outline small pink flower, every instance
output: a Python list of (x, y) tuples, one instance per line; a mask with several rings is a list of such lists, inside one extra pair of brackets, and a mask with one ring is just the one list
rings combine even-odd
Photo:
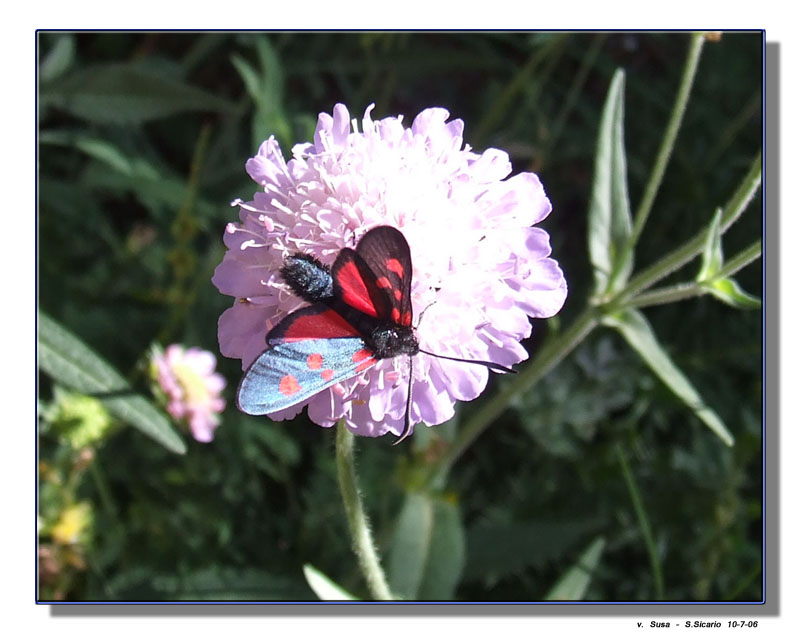
[[(531, 334), (531, 319), (556, 315), (566, 299), (567, 285), (558, 263), (550, 257), (549, 235), (536, 225), (550, 213), (552, 207), (536, 174), (523, 172), (507, 179), (512, 169), (507, 153), (493, 148), (477, 154), (463, 143), (463, 121), (447, 121), (449, 113), (440, 107), (423, 110), (407, 129), (399, 116), (372, 121), (369, 106), (361, 123), (361, 133), (345, 106), (337, 104), (331, 115), (320, 113), (313, 143), (296, 144), (291, 161), (286, 162), (274, 137), (268, 138), (246, 165), (247, 172), (261, 188), (250, 202), (238, 201), (240, 222), (228, 224), (224, 238), (228, 250), (212, 278), (219, 291), (236, 299), (219, 319), (219, 345), (223, 355), (241, 359), (243, 370), (265, 349), (265, 334), (283, 318), (302, 305), (278, 275), (285, 255), (298, 251), (311, 254), (329, 266), (343, 247), (353, 247), (370, 228), (386, 224), (400, 229), (409, 244), (413, 261), (412, 299), (416, 334), (421, 348), (449, 356), (490, 361), (509, 367), (529, 356), (520, 341)], [(405, 358), (383, 359), (366, 372), (313, 396), (304, 403), (270, 415), (275, 421), (293, 417), (307, 404), (310, 419), (328, 427), (342, 417), (354, 433), (370, 436), (401, 433), (404, 425), (408, 376)], [(411, 423), (439, 424), (453, 417), (455, 402), (474, 399), (487, 387), (487, 368), (421, 355), (415, 356)]]
[(225, 401), (220, 394), (227, 383), (222, 376), (214, 372), (216, 360), (212, 353), (195, 347), (187, 349), (178, 344), (170, 344), (164, 352), (156, 351), (152, 356), (153, 374), (167, 400), (166, 410), (175, 420), (187, 423), (195, 439), (200, 442), (209, 442), (213, 440), (214, 430), (219, 424), (218, 414), (225, 409)]

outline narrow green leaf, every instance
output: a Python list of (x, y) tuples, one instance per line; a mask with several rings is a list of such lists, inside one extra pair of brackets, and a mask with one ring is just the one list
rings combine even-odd
[[(152, 210), (167, 209), (172, 213), (195, 194), (190, 192), (185, 177), (177, 177), (163, 171), (141, 156), (127, 154), (114, 144), (92, 135), (59, 131), (42, 132), (39, 139), (42, 144), (76, 148), (97, 161), (97, 165), (89, 165), (84, 173), (81, 190), (92, 189), (100, 189), (131, 193), (147, 207)], [(200, 197), (194, 200), (193, 210), (201, 221), (217, 213), (217, 206), (204, 198)]]
[(593, 573), (596, 568), (605, 546), (605, 539), (598, 536), (584, 551), (581, 555), (578, 562), (561, 577), (543, 599), (549, 601), (579, 601), (583, 599), (588, 588)]
[(658, 341), (649, 323), (641, 313), (634, 309), (629, 309), (624, 312), (605, 317), (603, 323), (617, 329), (627, 341), (638, 353), (651, 369), (701, 420), (729, 446), (733, 445), (734, 439), (720, 418), (705, 404), (696, 390), (672, 361)]
[(696, 281), (718, 299), (727, 304), (737, 308), (750, 309), (759, 309), (762, 304), (760, 299), (743, 291), (734, 279), (726, 277), (718, 277), (723, 266), (724, 259), (720, 229), (722, 212), (719, 207), (708, 230), (708, 236), (704, 247), (701, 267), (696, 277)]
[(450, 600), (454, 598), (455, 591), (464, 569), (466, 553), (465, 542), (465, 534), (458, 505), (454, 500), (436, 499), (433, 503), (433, 530), (422, 582), (417, 597), (424, 600)]
[(664, 596), (664, 587), (662, 567), (657, 550), (656, 543), (647, 510), (644, 503), (634, 475), (621, 444), (615, 444), (615, 450), (625, 484), (628, 491), (650, 562), (656, 599), (663, 600)]
[(67, 33), (65, 34), (59, 34), (55, 42), (45, 58), (41, 62), (39, 69), (39, 80), (44, 83), (54, 80), (70, 68), (75, 58), (75, 34)]
[(301, 452), (295, 437), (286, 432), (282, 426), (264, 424), (263, 420), (257, 420), (253, 417), (242, 415), (240, 423), (248, 435), (249, 445), (254, 447), (259, 455), (263, 455), (265, 447), (282, 462), (288, 465), (294, 465), (300, 460)]
[(309, 564), (303, 565), (303, 572), (308, 584), (320, 600), (327, 601), (343, 601), (360, 600), (359, 598), (347, 592), (321, 572)]
[(595, 173), (588, 218), (589, 252), (595, 275), (595, 294), (599, 295), (620, 289), (628, 278), (632, 269), (633, 259), (629, 244), (632, 227), (630, 207), (627, 189), (627, 173), (624, 143), (624, 73), (619, 69), (613, 77), (601, 118), (595, 161)]
[(388, 566), (389, 584), (394, 593), (405, 599), (448, 600), (452, 598), (465, 566), (466, 550), (466, 541), (458, 504), (450, 499), (435, 498), (423, 493), (410, 493), (407, 497), (398, 519), (393, 537)]
[(722, 208), (717, 208), (713, 219), (708, 229), (707, 236), (702, 255), (702, 262), (696, 280), (701, 283), (706, 280), (713, 278), (719, 271), (722, 267), (723, 261), (723, 255), (721, 243), (721, 235), (720, 226), (722, 214)]
[(225, 566), (218, 564), (210, 564), (205, 567), (196, 566), (175, 571), (160, 573), (149, 567), (139, 567), (135, 565), (109, 579), (109, 590), (119, 597), (129, 597), (134, 596), (143, 600), (171, 601), (284, 601), (313, 600), (313, 595), (299, 577), (286, 577), (259, 569), (241, 566)]
[(389, 585), (393, 593), (405, 599), (416, 599), (423, 579), (432, 539), (434, 511), (432, 501), (424, 494), (412, 493), (407, 495), (405, 502), (398, 519), (392, 541), (388, 567)]
[(731, 278), (725, 278), (716, 280), (706, 285), (711, 293), (713, 295), (725, 303), (737, 308), (748, 309), (760, 309), (762, 305), (761, 299), (748, 293), (741, 289), (737, 282)]
[(253, 66), (242, 57), (238, 55), (231, 55), (231, 61), (241, 78), (249, 95), (255, 100), (260, 91), (260, 82), (257, 74)]
[(291, 125), (283, 109), (284, 79), (280, 59), (268, 40), (262, 37), (255, 40), (255, 46), (259, 62), (259, 69), (255, 68), (240, 56), (233, 56), (231, 60), (241, 77), (246, 89), (254, 104), (255, 110), (252, 123), (253, 143), (257, 146), (267, 135), (274, 135), (282, 145), (291, 143)]
[(86, 134), (67, 132), (56, 130), (42, 132), (39, 137), (40, 143), (44, 145), (55, 145), (65, 147), (74, 147), (116, 171), (127, 176), (137, 176), (141, 178), (156, 179), (164, 175), (151, 164), (143, 159), (129, 156), (117, 146), (105, 139)]
[(58, 107), (76, 116), (98, 123), (125, 124), (137, 124), (187, 111), (227, 111), (233, 108), (232, 104), (216, 95), (182, 82), (177, 78), (158, 73), (130, 64), (108, 64), (90, 68), (62, 77), (46, 86), (40, 93), (40, 102), (45, 105)]
[(38, 354), (39, 367), (57, 382), (78, 391), (99, 397), (110, 412), (176, 453), (185, 453), (186, 449), (184, 442), (176, 432), (167, 418), (144, 397), (130, 394), (132, 387), (121, 375), (83, 342), (44, 313), (39, 311)]

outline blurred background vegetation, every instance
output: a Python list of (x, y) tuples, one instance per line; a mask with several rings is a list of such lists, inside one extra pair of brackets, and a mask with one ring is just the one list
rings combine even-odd
[[(217, 351), (216, 320), (231, 303), (209, 281), (224, 252), (222, 236), (226, 223), (237, 218), (231, 199), (250, 199), (257, 186), (245, 175), (244, 162), (273, 133), (287, 156), (293, 143), (311, 140), (317, 114), (342, 101), (356, 119), (374, 101), (373, 119), (402, 113), (407, 123), (426, 106), (442, 106), (466, 122), (465, 141), (478, 151), (497, 146), (509, 152), (516, 171), (537, 171), (555, 208), (545, 224), (571, 290), (560, 316), (534, 325), (531, 352), (584, 308), (593, 281), (587, 253), (586, 219), (601, 108), (615, 69), (626, 69), (625, 134), (632, 205), (637, 205), (669, 116), (689, 43), (688, 33), (299, 33), (39, 33), (38, 258), (39, 308), (97, 352), (143, 395), (149, 394), (143, 364), (150, 344), (178, 342)], [(735, 310), (709, 297), (645, 309), (664, 347), (736, 437), (729, 449), (660, 383), (614, 331), (598, 330), (472, 445), (437, 490), (418, 491), (418, 470), (437, 456), (477, 403), (461, 404), (455, 420), (393, 448), (391, 438), (357, 440), (359, 479), (390, 581), (409, 597), (471, 601), (534, 601), (560, 596), (603, 601), (758, 601), (762, 599), (761, 312)], [(218, 368), (227, 378), (229, 404), (213, 443), (204, 446), (186, 436), (186, 454), (174, 453), (106, 411), (100, 401), (71, 393), (40, 372), (39, 600), (315, 600), (302, 569), (308, 563), (359, 597), (368, 597), (351, 550), (336, 479), (332, 433), (301, 417), (282, 423), (241, 415), (231, 403), (241, 372), (238, 360), (219, 358)], [(651, 263), (708, 224), (715, 208), (728, 200), (761, 146), (762, 33), (729, 33), (705, 45), (689, 107), (665, 181), (637, 250), (637, 270)], [(412, 579), (403, 567), (410, 534), (404, 529), (422, 507), (435, 521), (423, 574)], [(762, 233), (759, 198), (724, 237), (726, 255), (736, 253)], [(745, 291), (761, 296), (761, 266), (753, 265), (736, 275)], [(697, 261), (667, 281), (693, 279)], [(580, 589), (562, 595), (565, 572)], [(494, 377), (485, 399), (504, 379)]]

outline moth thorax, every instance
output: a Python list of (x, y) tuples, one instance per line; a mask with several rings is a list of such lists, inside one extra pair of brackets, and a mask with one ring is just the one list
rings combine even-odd
[(370, 345), (374, 352), (376, 358), (391, 358), (402, 354), (415, 355), (420, 349), (412, 328), (393, 325), (391, 326), (378, 326), (372, 333)]

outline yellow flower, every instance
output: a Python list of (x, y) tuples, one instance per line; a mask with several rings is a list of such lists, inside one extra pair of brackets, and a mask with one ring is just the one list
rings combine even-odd
[(75, 544), (85, 539), (87, 531), (90, 526), (92, 518), (92, 513), (90, 505), (86, 502), (80, 502), (67, 507), (61, 514), (58, 521), (51, 530), (52, 537), (55, 542), (63, 544)]

